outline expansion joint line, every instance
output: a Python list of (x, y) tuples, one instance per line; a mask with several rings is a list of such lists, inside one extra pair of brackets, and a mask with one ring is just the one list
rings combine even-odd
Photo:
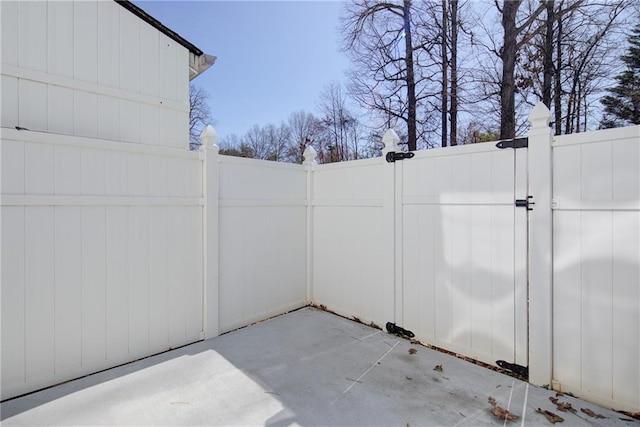
[(352, 384), (349, 385), (343, 392), (343, 394), (346, 394), (356, 383), (361, 382), (360, 380), (368, 373), (379, 363), (399, 344), (399, 341), (395, 341), (397, 342), (382, 356), (375, 362), (361, 375), (356, 380), (352, 380)]

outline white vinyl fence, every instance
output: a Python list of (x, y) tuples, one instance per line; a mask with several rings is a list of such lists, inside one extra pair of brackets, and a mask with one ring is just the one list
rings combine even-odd
[[(2, 399), (181, 344), (216, 335), (311, 303), (383, 328), (390, 321), (412, 331), (423, 341), (491, 364), (500, 359), (528, 367), (532, 384), (548, 385), (618, 409), (640, 411), (640, 126), (552, 138), (548, 110), (540, 104), (533, 109), (527, 148), (499, 148), (493, 143), (417, 152), (413, 158), (387, 163), (384, 155), (397, 150), (397, 136), (388, 131), (383, 157), (336, 164), (317, 165), (308, 151), (303, 166), (221, 156), (215, 144), (200, 153), (72, 136), (53, 136), (2, 129)], [(529, 198), (532, 210), (514, 204)]]
[(554, 388), (581, 395), (607, 406), (622, 407), (637, 411), (640, 407), (640, 126), (556, 137), (553, 144), (553, 214), (554, 218), (553, 241), (553, 374)]
[(514, 199), (526, 198), (526, 149), (499, 149), (493, 144), (478, 144), (442, 150), (430, 150), (416, 153), (416, 158), (398, 164), (402, 193), (399, 203), (402, 212), (397, 221), (402, 221), (400, 249), (402, 262), (403, 319), (397, 319), (424, 341), (492, 364), (501, 359), (527, 366), (527, 273), (527, 210), (514, 206)]
[(312, 212), (312, 294), (313, 300), (344, 316), (357, 318), (368, 323), (373, 322), (383, 327), (385, 322), (393, 320), (394, 301), (393, 202), (392, 196), (393, 180), (393, 169), (386, 168), (383, 157), (365, 160), (325, 165), (314, 165), (311, 170)]
[(74, 378), (201, 339), (203, 307), (202, 162), (200, 154), (183, 150), (64, 135), (2, 129), (2, 219), (2, 399)]
[(224, 156), (218, 156), (219, 160), (219, 306), (219, 332), (225, 332), (235, 328), (307, 305), (306, 286), (306, 175), (304, 166)]

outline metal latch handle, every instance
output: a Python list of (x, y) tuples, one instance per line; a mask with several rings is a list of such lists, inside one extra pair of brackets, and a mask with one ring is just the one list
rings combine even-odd
[(534, 208), (530, 206), (535, 204), (535, 202), (531, 200), (533, 196), (527, 196), (527, 198), (525, 199), (516, 199), (515, 202), (515, 206), (518, 207), (525, 207), (528, 211), (532, 211), (533, 209)]

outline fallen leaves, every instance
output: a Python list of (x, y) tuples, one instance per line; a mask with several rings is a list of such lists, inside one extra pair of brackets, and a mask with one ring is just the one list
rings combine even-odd
[(550, 411), (546, 410), (542, 410), (541, 408), (537, 408), (536, 412), (543, 414), (547, 419), (547, 420), (553, 424), (560, 422), (564, 422), (564, 419), (556, 414)]
[(439, 365), (437, 365), (432, 369), (435, 371), (443, 372), (441, 371), (443, 371), (443, 367), (440, 363)]
[(582, 412), (591, 417), (598, 419), (607, 418), (603, 416), (604, 415), (598, 414), (587, 408), (581, 408), (581, 412)]
[(633, 418), (638, 419), (640, 420), (640, 412), (636, 412), (634, 413), (627, 411), (617, 411), (625, 415)]
[(414, 348), (410, 348), (408, 351), (409, 354), (412, 355), (417, 353), (417, 349)]
[(513, 420), (518, 418), (520, 417), (499, 406), (495, 406), (491, 411), (495, 417), (496, 416), (498, 419), (505, 420)]
[(569, 412), (576, 413), (576, 411), (569, 402), (563, 402), (559, 401), (559, 399), (553, 397), (549, 397), (549, 399), (552, 403), (556, 404), (557, 409), (562, 412), (571, 411)]
[(499, 419), (504, 420), (513, 420), (519, 418), (519, 416), (512, 413), (508, 411), (508, 410), (496, 405), (496, 399), (490, 396), (489, 395), (488, 401), (493, 407), (490, 412)]

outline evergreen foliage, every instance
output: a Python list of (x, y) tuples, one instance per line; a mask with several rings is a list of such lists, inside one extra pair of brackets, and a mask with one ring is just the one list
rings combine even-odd
[(604, 111), (604, 116), (600, 124), (600, 128), (605, 128), (618, 127), (633, 124), (640, 124), (640, 24), (637, 24), (628, 38), (629, 46), (626, 54), (621, 57), (627, 68), (615, 78), (617, 82), (617, 85), (607, 91), (611, 94), (604, 97), (600, 102), (605, 106)]

